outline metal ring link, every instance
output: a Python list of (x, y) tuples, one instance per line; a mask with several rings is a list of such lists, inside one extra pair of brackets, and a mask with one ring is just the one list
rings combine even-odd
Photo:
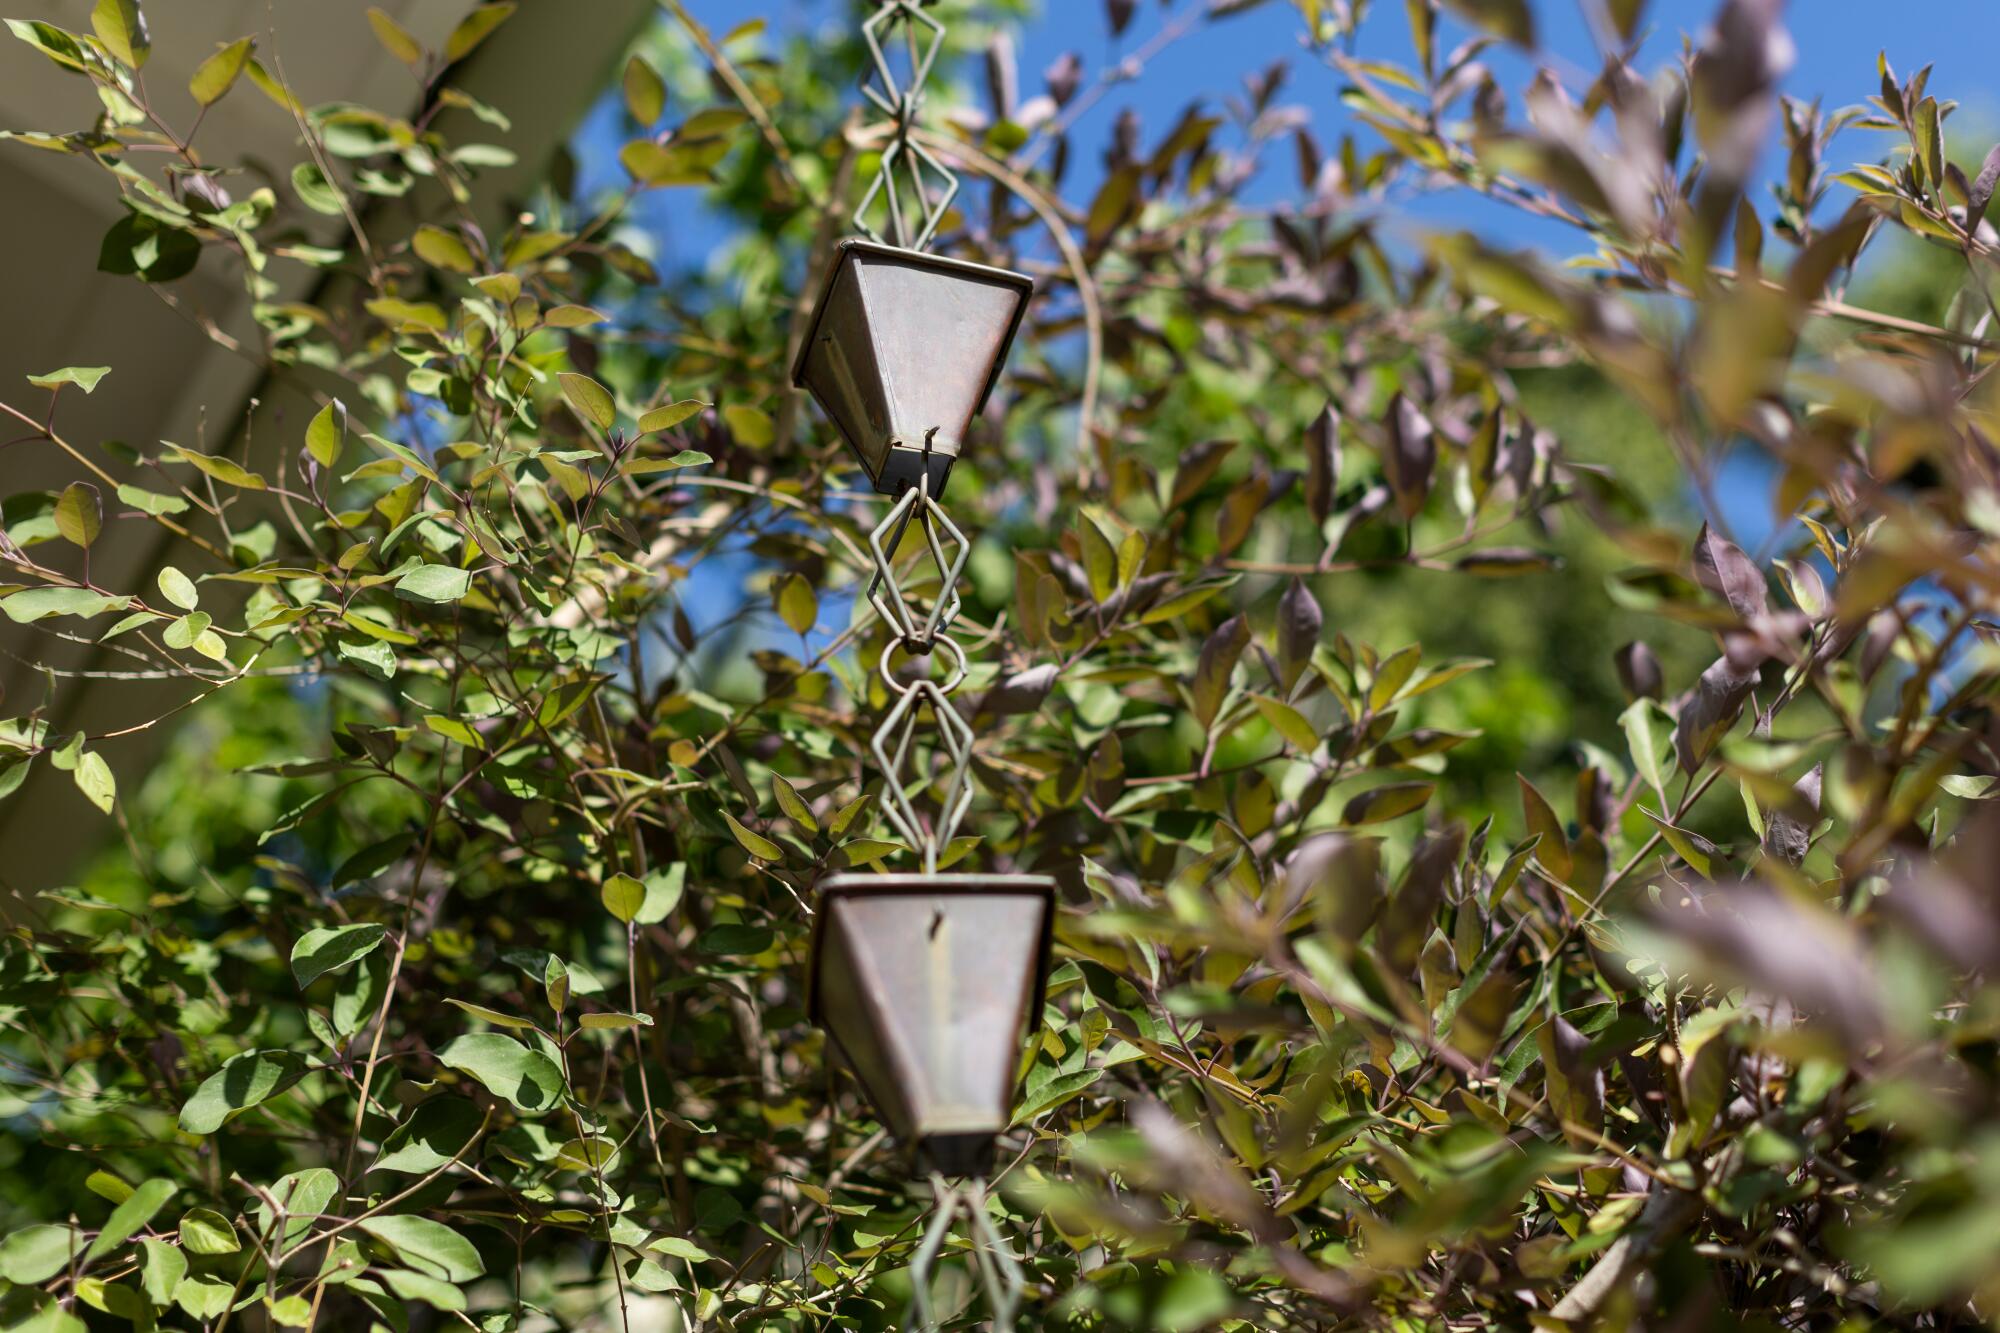
[(963, 648), (950, 637), (934, 636), (926, 643), (913, 639), (894, 641), (886, 646), (878, 662), (878, 671), (886, 687), (894, 694), (903, 696), (929, 682), (923, 679), (906, 685), (895, 677), (891, 669), (892, 660), (897, 651), (906, 651), (912, 656), (931, 656), (940, 646), (952, 660), (952, 672), (945, 681), (934, 686), (939, 694), (947, 696), (955, 692), (967, 677), (969, 665)]

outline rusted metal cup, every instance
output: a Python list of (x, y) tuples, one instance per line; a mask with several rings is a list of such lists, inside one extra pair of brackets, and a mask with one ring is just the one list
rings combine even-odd
[(939, 497), (973, 419), (983, 408), (1001, 372), (1033, 292), (1033, 280), (1024, 274), (853, 238), (842, 243), (793, 369), (794, 385), (809, 390), (839, 430), (879, 493), (899, 495), (929, 473), (931, 496)]
[(969, 874), (839, 875), (821, 883), (808, 988), (809, 1012), (847, 1058), (884, 1125), (932, 1168), (951, 1177), (978, 1174), (989, 1165), (995, 1138), (1009, 1126), (1022, 1044), (1039, 1019), (1048, 973), (1054, 910), (1054, 881), (1046, 877)]

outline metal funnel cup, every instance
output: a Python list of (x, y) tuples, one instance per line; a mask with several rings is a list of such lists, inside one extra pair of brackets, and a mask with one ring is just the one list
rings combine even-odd
[(839, 430), (879, 493), (898, 495), (929, 473), (931, 496), (939, 496), (972, 421), (982, 409), (999, 376), (1032, 294), (1033, 279), (1010, 271), (861, 240), (843, 241), (793, 369), (794, 384), (809, 390)]
[(809, 985), (809, 1011), (847, 1057), (884, 1125), (937, 1169), (951, 1175), (973, 1174), (985, 1168), (994, 1138), (1010, 1124), (1017, 1066), (1025, 1036), (1039, 1018), (1047, 974), (1054, 908), (1054, 881), (1037, 875), (839, 875), (821, 884)]

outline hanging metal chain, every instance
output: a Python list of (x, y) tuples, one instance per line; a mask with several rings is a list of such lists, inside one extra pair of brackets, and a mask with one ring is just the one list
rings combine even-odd
[[(946, 29), (923, 10), (935, 0), (879, 0), (880, 8), (862, 27), (874, 70), (862, 88), (864, 95), (894, 121), (893, 136), (883, 152), (879, 170), (852, 219), (857, 227), (872, 240), (885, 240), (867, 218), (879, 200), (886, 200), (890, 244), (915, 250), (927, 250), (960, 188), (959, 178), (911, 136), (918, 124), (924, 92), (943, 44)], [(907, 87), (899, 82), (886, 47), (900, 40), (906, 48), (909, 66)]]
[[(876, 572), (866, 593), (871, 604), (893, 633), (877, 667), (893, 703), (871, 741), (871, 751), (885, 777), (882, 806), (885, 817), (923, 859), (924, 873), (935, 873), (973, 798), (971, 775), (974, 734), (949, 699), (965, 680), (969, 666), (963, 649), (946, 633), (962, 606), (958, 590), (971, 545), (930, 492), (927, 471), (918, 486), (906, 490), (868, 539)], [(924, 612), (894, 558), (912, 521), (917, 524), (939, 583)], [(931, 787), (940, 791), (936, 816), (927, 820), (915, 801)], [(941, 681), (922, 674), (941, 660), (945, 671)], [(910, 659), (911, 674), (898, 672), (895, 660), (900, 653)]]
[(954, 1187), (940, 1175), (930, 1178), (937, 1202), (932, 1220), (910, 1268), (911, 1301), (903, 1326), (915, 1333), (933, 1333), (938, 1327), (930, 1302), (931, 1273), (955, 1219), (964, 1216), (972, 1256), (987, 1298), (993, 1333), (1010, 1333), (1026, 1286), (1018, 1263), (987, 1213), (985, 1187), (977, 1181)]

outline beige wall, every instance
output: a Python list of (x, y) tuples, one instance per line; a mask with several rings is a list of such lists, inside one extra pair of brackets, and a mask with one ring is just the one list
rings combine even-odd
[[(143, 283), (95, 271), (100, 238), (123, 212), (103, 171), (73, 157), (0, 141), (0, 400), (33, 412), (47, 399), (23, 377), (67, 365), (110, 365), (114, 370), (91, 397), (65, 389), (56, 425), (65, 438), (89, 451), (106, 438), (151, 449), (163, 438), (216, 450), (236, 439), (252, 394), (260, 401), (252, 447), (275, 458), (279, 417), (287, 440), (298, 434), (310, 404), (297, 387), (267, 380), (254, 359), (224, 349)], [(408, 109), (418, 94), (412, 75), (374, 40), (361, 0), (153, 0), (147, 6), (155, 49), (144, 71), (149, 95), (168, 122), (185, 127), (194, 115), (188, 75), (220, 43), (253, 34), (267, 68), (282, 62), (284, 76), (308, 105), (337, 100)], [(482, 179), (479, 211), (494, 218), (538, 177), (550, 154), (614, 75), (625, 48), (653, 10), (647, 0), (527, 0), (454, 80), (509, 113), (520, 166)], [(39, 762), (27, 785), (0, 803), (0, 886), (26, 896), (55, 884), (79, 851), (115, 837), (115, 828), (77, 793), (68, 777)], [(0, 32), (0, 128), (62, 131), (87, 128), (99, 106), (87, 81)], [(243, 178), (239, 194), (267, 182), (290, 200), (289, 171), (303, 155), (281, 112), (246, 82), (209, 111), (195, 145), (209, 161), (260, 163), (273, 179)], [(64, 680), (48, 715), (58, 730), (99, 734), (154, 718), (190, 692), (186, 685)], [(43, 678), (16, 658), (72, 670), (103, 669), (103, 652), (0, 619), (0, 715), (20, 715), (45, 697)], [(194, 275), (164, 289), (185, 306), (204, 310), (253, 349), (257, 341), (239, 273), (211, 252)], [(166, 556), (151, 523), (110, 524), (93, 553), (93, 574), (103, 586), (136, 590)], [(0, 494), (60, 487), (78, 476), (77, 467), (44, 442), (0, 450)], [(472, 0), (380, 0), (381, 5), (428, 45), (439, 46)], [(88, 32), (92, 0), (16, 0), (7, 13)], [(138, 781), (167, 728), (117, 743), (106, 751), (122, 784)], [(276, 262), (271, 271), (291, 298), (310, 298), (319, 275), (301, 264)], [(312, 226), (338, 228), (337, 221), (299, 210)]]

